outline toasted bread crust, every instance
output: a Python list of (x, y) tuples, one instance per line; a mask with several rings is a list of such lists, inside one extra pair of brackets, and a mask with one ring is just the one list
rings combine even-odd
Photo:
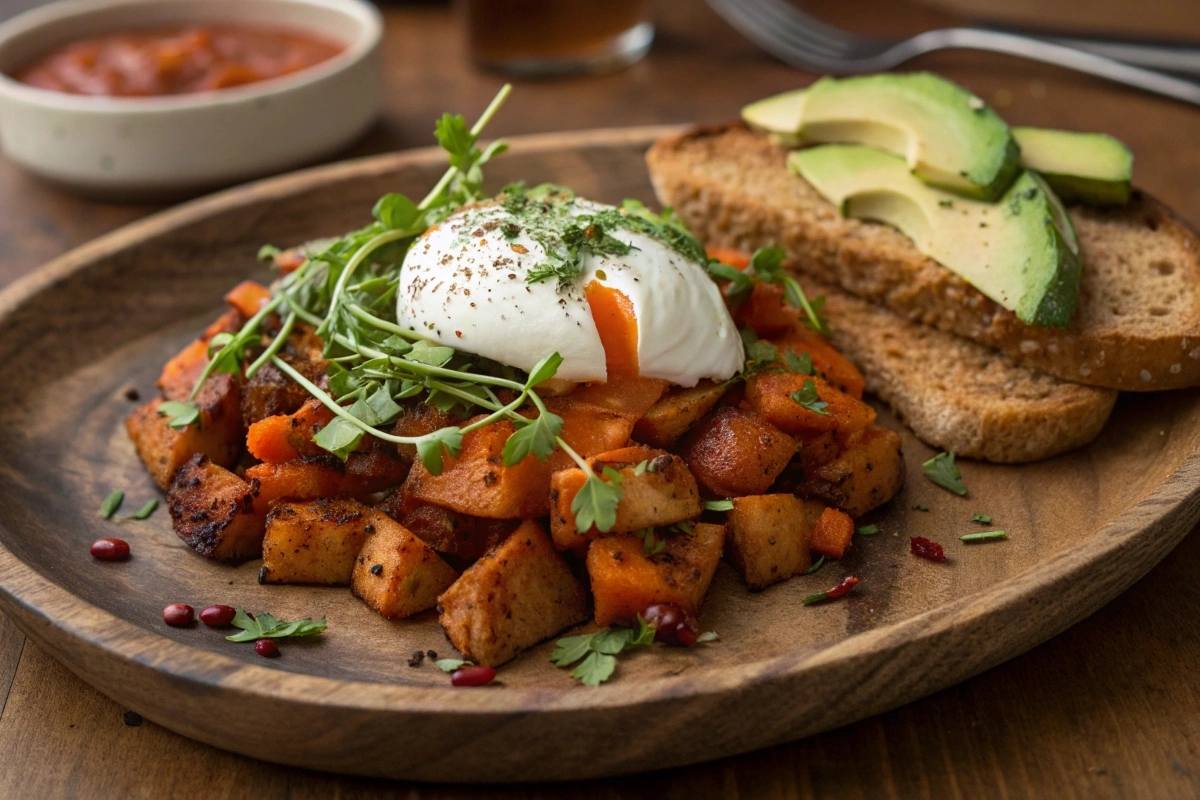
[(1016, 363), (1068, 380), (1127, 391), (1162, 390), (1200, 385), (1200, 238), (1154, 198), (1136, 190), (1129, 206), (1117, 209), (1075, 207), (1070, 210), (1083, 252), (1084, 266), (1079, 308), (1069, 329), (1048, 329), (1026, 325), (947, 269), (921, 254), (907, 238), (887, 225), (844, 218), (807, 183), (785, 169), (786, 151), (739, 124), (696, 129), (661, 139), (648, 151), (647, 162), (659, 200), (674, 207), (688, 226), (706, 243), (749, 250), (776, 243), (788, 250), (787, 266), (884, 306), (907, 319), (963, 336), (1002, 351)]

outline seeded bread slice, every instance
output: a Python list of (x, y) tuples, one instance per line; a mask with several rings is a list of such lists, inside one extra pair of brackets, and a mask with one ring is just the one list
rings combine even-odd
[(845, 219), (806, 182), (785, 168), (786, 151), (740, 124), (698, 129), (658, 140), (646, 157), (659, 200), (674, 207), (693, 232), (706, 243), (748, 250), (775, 243), (788, 250), (788, 266), (890, 309), (904, 318), (963, 336), (1006, 353), (1017, 363), (1069, 380), (1117, 389), (1141, 391), (1200, 386), (1200, 238), (1152, 197), (1136, 191), (1129, 206), (1115, 209), (1071, 208), (1084, 259), (1080, 303), (1071, 327), (1061, 330), (1028, 326), (942, 266), (921, 254), (907, 238), (888, 225)]
[(804, 288), (811, 296), (824, 295), (833, 344), (863, 372), (868, 390), (886, 402), (923, 442), (963, 456), (1001, 463), (1020, 463), (1044, 459), (1086, 445), (1101, 432), (1119, 393), (1114, 390), (1075, 384), (1015, 364), (1011, 358), (969, 340), (906, 320), (887, 310), (829, 286), (806, 279)]

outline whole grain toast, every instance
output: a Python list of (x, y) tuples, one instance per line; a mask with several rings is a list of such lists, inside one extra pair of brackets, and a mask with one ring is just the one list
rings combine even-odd
[(908, 321), (887, 310), (832, 287), (807, 279), (803, 285), (810, 296), (825, 295), (832, 343), (863, 372), (868, 390), (883, 400), (924, 442), (959, 455), (1001, 463), (1020, 463), (1044, 459), (1086, 445), (1100, 433), (1119, 394), (1114, 390), (1076, 384), (1018, 365), (1005, 355), (961, 337)]
[(1028, 326), (947, 269), (920, 253), (906, 236), (884, 224), (845, 219), (806, 182), (786, 169), (786, 150), (740, 124), (697, 129), (661, 139), (648, 151), (647, 162), (659, 200), (673, 207), (693, 232), (706, 243), (749, 251), (776, 243), (788, 252), (787, 266), (884, 306), (907, 319), (960, 335), (1001, 351), (1016, 363), (1071, 381), (1132, 392), (1200, 386), (1200, 239), (1176, 215), (1150, 196), (1136, 190), (1129, 206), (1114, 209), (1070, 208), (1084, 258), (1080, 298), (1075, 318), (1067, 330)]

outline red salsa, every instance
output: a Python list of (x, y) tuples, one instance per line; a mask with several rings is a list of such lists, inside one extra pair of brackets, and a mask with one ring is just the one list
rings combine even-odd
[(81, 40), (58, 47), (15, 73), (16, 80), (31, 86), (70, 94), (121, 97), (163, 96), (208, 91), (252, 83), (290, 74), (330, 59), (345, 49), (341, 44), (296, 31), (223, 25), (205, 25), (112, 34)]

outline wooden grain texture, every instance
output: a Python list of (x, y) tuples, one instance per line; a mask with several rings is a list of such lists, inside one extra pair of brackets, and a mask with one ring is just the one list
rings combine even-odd
[[(430, 789), (341, 778), (276, 768), (235, 755), (220, 763), (248, 785), (267, 772), (263, 796), (436, 797), (610, 797), (985, 796), (1194, 797), (1200, 766), (1195, 685), (1182, 667), (1200, 657), (1196, 625), (1200, 548), (1194, 535), (1144, 581), (1096, 615), (1041, 648), (960, 686), (878, 718), (811, 739), (710, 765), (585, 785), (509, 790)], [(520, 115), (503, 115), (492, 127), (498, 134), (613, 124), (617, 107), (621, 122), (721, 121), (745, 102), (804, 80), (724, 29), (698, 0), (663, 4), (659, 39), (651, 56), (632, 70), (607, 78), (520, 85), (512, 105)], [(1200, 153), (1177, 143), (1200, 139), (1200, 115), (1189, 109), (1106, 87), (1094, 81), (1000, 57), (945, 53), (919, 62), (975, 88), (1015, 121), (1108, 130), (1131, 142), (1138, 156), (1139, 181), (1195, 222), (1200, 219)], [(459, 42), (441, 7), (389, 8), (389, 93), (385, 121), (355, 152), (360, 154), (428, 142), (429, 120), (449, 106), (484, 101), (500, 81), (464, 67)], [(38, 784), (52, 796), (108, 797), (109, 772), (85, 761), (85, 744), (68, 736), (70, 720), (106, 714), (98, 695), (62, 669), (52, 674), (30, 642), (20, 672), (47, 686), (40, 703), (6, 708), (0, 724), (5, 764), (0, 783), (8, 796), (28, 796), (20, 788), (35, 772), (54, 776)], [(150, 210), (85, 203), (58, 195), (0, 160), (0, 284), (13, 279), (64, 250)], [(210, 773), (192, 768), (211, 748), (167, 733), (144, 750), (129, 751), (118, 714), (94, 729), (111, 746), (119, 783), (133, 796), (201, 796), (212, 786)], [(871, 0), (825, 8), (830, 16), (885, 32), (912, 30), (943, 17)], [(143, 776), (145, 758), (175, 763), (168, 781), (153, 784)], [(20, 653), (22, 636), (0, 637), (0, 661)], [(35, 748), (25, 738), (41, 731)]]

